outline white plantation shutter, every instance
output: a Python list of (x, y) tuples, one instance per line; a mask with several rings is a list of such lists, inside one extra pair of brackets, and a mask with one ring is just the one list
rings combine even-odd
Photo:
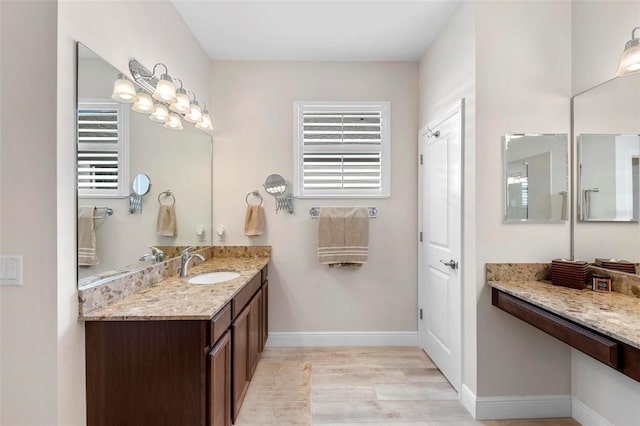
[(109, 100), (96, 100), (94, 101), (79, 101), (77, 115), (77, 176), (78, 194), (82, 197), (123, 197), (128, 195), (128, 109), (123, 104)]
[(296, 134), (294, 150), (295, 157), (296, 179), (294, 186), (294, 194), (299, 197), (323, 197), (327, 198), (348, 197), (389, 197), (389, 102), (367, 103), (326, 103), (296, 102), (294, 106), (296, 123)]

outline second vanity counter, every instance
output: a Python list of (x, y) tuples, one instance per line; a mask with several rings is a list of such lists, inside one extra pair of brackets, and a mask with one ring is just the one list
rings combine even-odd
[[(80, 319), (86, 321), (118, 321), (125, 320), (129, 321), (144, 320), (209, 320), (238, 294), (243, 287), (265, 268), (270, 261), (270, 257), (214, 257), (189, 268), (189, 277), (185, 278), (176, 275), (163, 279), (153, 286), (138, 291), (117, 302), (96, 309), (83, 314)], [(239, 277), (225, 282), (214, 284), (191, 284), (187, 282), (188, 278), (199, 274), (216, 271), (234, 271), (241, 273)]]
[(629, 377), (640, 382), (640, 298), (618, 292), (602, 293), (586, 289), (582, 290), (555, 286), (548, 279), (550, 264), (488, 264), (486, 266), (487, 285), (492, 287), (492, 305), (564, 342)]
[(640, 299), (613, 292), (609, 293), (599, 293), (588, 289), (579, 290), (551, 285), (550, 281), (501, 281), (488, 281), (490, 286), (574, 322), (640, 349)]

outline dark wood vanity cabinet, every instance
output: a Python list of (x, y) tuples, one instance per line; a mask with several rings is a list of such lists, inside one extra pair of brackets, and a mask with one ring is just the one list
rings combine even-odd
[(266, 266), (264, 272), (258, 274), (211, 320), (186, 320), (88, 321), (85, 325), (87, 424), (108, 426), (137, 425), (171, 426), (180, 425), (229, 426), (235, 421), (268, 334), (266, 318), (268, 313), (263, 287), (266, 282)]

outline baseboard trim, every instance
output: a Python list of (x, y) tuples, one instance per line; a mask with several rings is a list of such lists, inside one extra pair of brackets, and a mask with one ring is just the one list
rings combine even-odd
[(476, 416), (476, 403), (477, 397), (464, 382), (461, 386), (460, 396), (460, 400), (462, 404), (472, 416), (475, 420)]
[(613, 424), (586, 405), (581, 401), (574, 397), (572, 399), (572, 417), (583, 426), (612, 426)]
[(316, 346), (418, 346), (418, 332), (269, 332), (269, 336), (267, 342), (267, 346), (272, 347), (294, 347), (299, 346), (303, 347)]
[(487, 397), (477, 397), (464, 383), (461, 388), (460, 397), (461, 402), (474, 418), (479, 420), (500, 419), (535, 418), (571, 417), (572, 413), (572, 397), (568, 395), (521, 396)]

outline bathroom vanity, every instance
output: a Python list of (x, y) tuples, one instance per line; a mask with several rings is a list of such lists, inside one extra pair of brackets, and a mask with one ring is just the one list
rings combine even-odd
[[(619, 291), (622, 285), (629, 287), (629, 294), (623, 294), (619, 292), (601, 293), (587, 289), (583, 290), (554, 286), (547, 280), (550, 264), (533, 263), (531, 264), (486, 264), (487, 284), (492, 287), (492, 304), (510, 314), (549, 334), (636, 381), (640, 381), (640, 298), (634, 296), (634, 288), (640, 289), (640, 280), (634, 275), (609, 271), (608, 275), (615, 276), (614, 281)], [(625, 275), (633, 283), (624, 282)]]
[(215, 284), (189, 284), (188, 279), (173, 275), (115, 302), (84, 312), (81, 319), (85, 321), (86, 349), (87, 425), (153, 424), (158, 425), (229, 425), (236, 418), (268, 336), (268, 264), (271, 256), (216, 256), (212, 249), (212, 257), (192, 268), (189, 276), (215, 271), (238, 271), (241, 277)]

